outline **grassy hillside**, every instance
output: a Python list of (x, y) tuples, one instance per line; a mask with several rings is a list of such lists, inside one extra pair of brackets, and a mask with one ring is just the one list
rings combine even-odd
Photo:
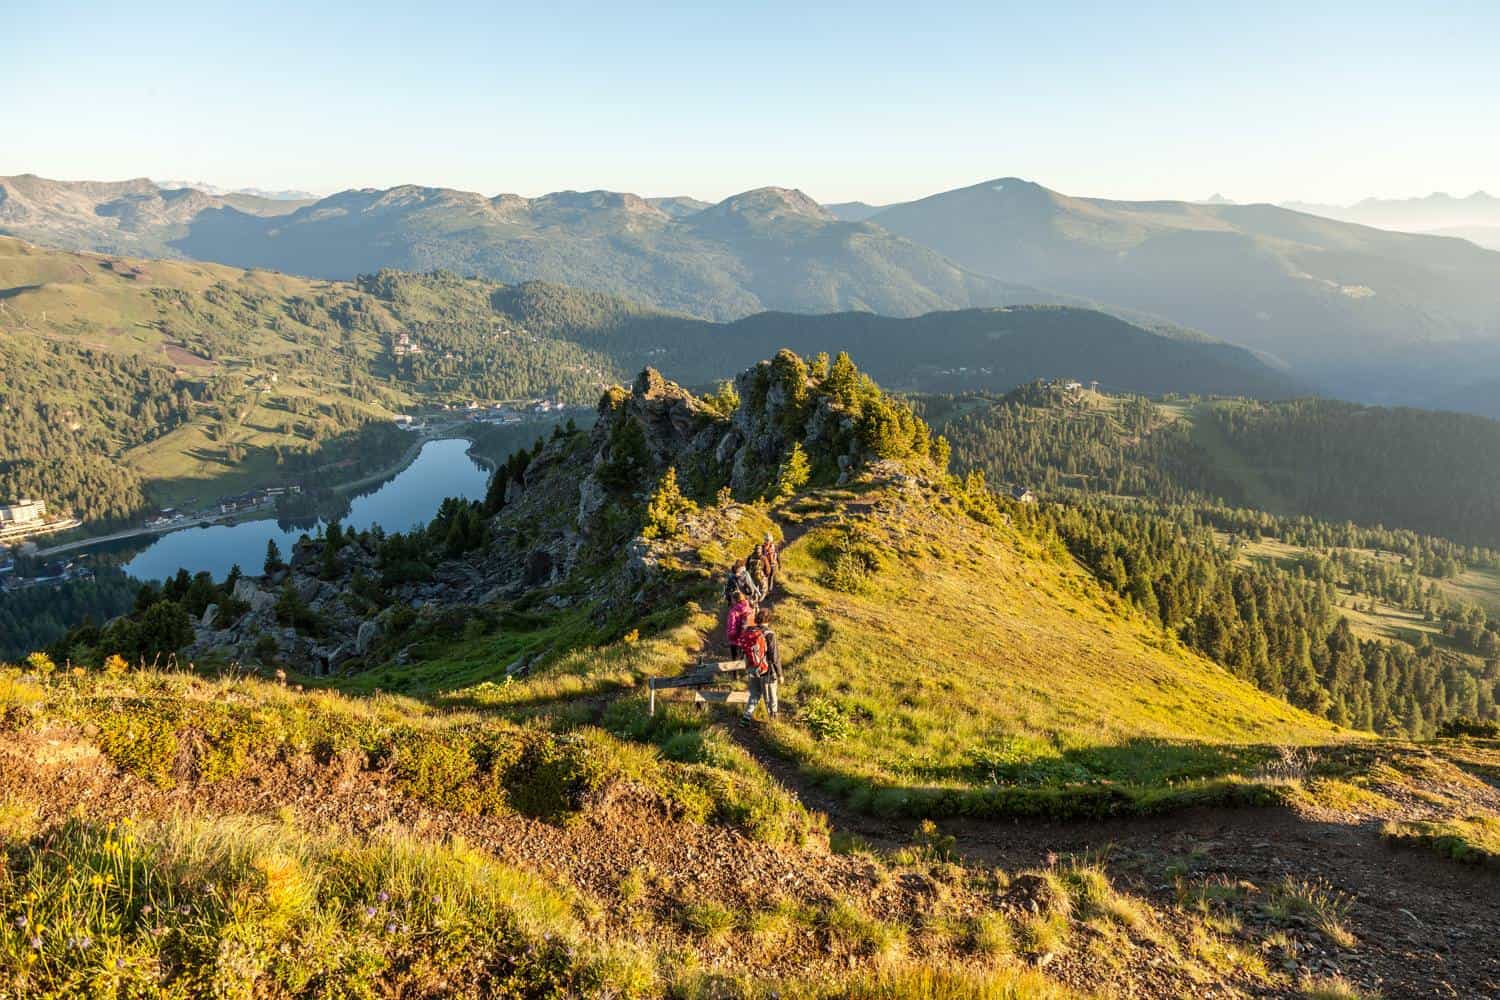
[[(779, 624), (797, 666), (789, 687), (803, 714), (803, 724), (777, 731), (777, 744), (804, 767), (877, 809), (975, 811), (998, 809), (1029, 786), (1102, 783), (1124, 789), (1254, 770), (1258, 755), (1246, 745), (1335, 739), (1335, 728), (1257, 690), (1168, 638), (1156, 623), (1139, 616), (1065, 556), (1004, 524), (989, 526), (921, 491), (878, 489), (854, 498), (829, 493), (797, 506), (795, 514), (810, 531), (787, 549), (786, 596), (778, 603)], [(843, 575), (847, 551), (866, 554), (875, 567), (850, 579)]]
[[(1392, 733), (1431, 735), (1457, 716), (1495, 717), (1500, 630), (1495, 627), (1493, 587), (1500, 556), (1485, 541), (1484, 520), (1468, 516), (1490, 503), (1479, 461), (1487, 422), (1477, 418), (1306, 401), (1281, 405), (1230, 401), (1156, 403), (1143, 397), (1112, 397), (1037, 383), (999, 400), (977, 396), (928, 398), (923, 413), (950, 437), (958, 467), (1030, 486), (1052, 501), (1039, 515), (1102, 581), (1206, 654), (1264, 689), (1338, 721)], [(1381, 523), (1432, 526), (1448, 538)], [(1386, 469), (1384, 489), (1374, 489), (1370, 468)]]

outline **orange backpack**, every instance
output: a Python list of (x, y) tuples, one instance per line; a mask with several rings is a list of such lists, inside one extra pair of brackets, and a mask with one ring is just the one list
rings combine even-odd
[(760, 677), (768, 673), (770, 669), (767, 653), (767, 646), (763, 630), (757, 626), (746, 630), (740, 635), (739, 645), (745, 656), (747, 672), (754, 676)]

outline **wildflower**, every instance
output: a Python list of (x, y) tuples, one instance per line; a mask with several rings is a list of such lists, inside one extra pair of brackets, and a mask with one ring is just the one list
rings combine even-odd
[(14, 925), (19, 929), (24, 929), (28, 924), (27, 916), (21, 915), (14, 918)]
[(121, 957), (117, 957), (114, 964), (116, 969), (124, 969), (126, 965), (125, 959)]
[(140, 912), (142, 916), (149, 916), (153, 911), (153, 907), (150, 903), (143, 905)]
[(383, 903), (388, 902), (390, 898), (389, 893), (382, 891), (377, 894), (377, 901)]
[(639, 629), (632, 629), (623, 636), (623, 641), (628, 645), (633, 645), (637, 643), (639, 639)]
[(39, 935), (32, 935), (28, 941), (33, 950), (40, 950), (43, 944), (42, 939)]
[(367, 906), (364, 910), (364, 916), (366, 920), (373, 919), (376, 915), (376, 909), (372, 906)]
[(398, 928), (395, 922), (388, 922), (385, 928), (385, 932), (388, 934), (394, 934)]

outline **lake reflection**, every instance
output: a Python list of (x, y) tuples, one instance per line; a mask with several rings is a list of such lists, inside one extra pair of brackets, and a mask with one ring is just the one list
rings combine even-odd
[[(363, 530), (378, 524), (388, 532), (404, 531), (430, 521), (444, 498), (451, 496), (472, 500), (483, 498), (490, 472), (467, 454), (469, 442), (461, 438), (427, 442), (415, 460), (392, 479), (367, 494), (351, 499), (349, 514), (340, 522), (347, 528)], [(268, 541), (274, 539), (285, 557), (299, 536), (316, 530), (283, 530), (274, 518), (237, 523), (184, 529), (160, 537), (125, 564), (125, 572), (138, 579), (165, 579), (184, 567), (191, 573), (206, 571), (221, 580), (236, 563), (246, 573), (259, 574), (264, 561)]]

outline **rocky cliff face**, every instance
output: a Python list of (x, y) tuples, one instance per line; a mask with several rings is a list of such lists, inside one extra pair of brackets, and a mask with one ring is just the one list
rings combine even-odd
[[(350, 535), (329, 555), (321, 538), (298, 542), (284, 570), (236, 583), (234, 602), (247, 608), (233, 620), (215, 607), (197, 623), (189, 657), (215, 654), (231, 659), (276, 659), (304, 672), (320, 674), (404, 656), (401, 635), (424, 625), (430, 634), (455, 609), (485, 607), (553, 589), (542, 601), (555, 609), (588, 600), (601, 616), (648, 593), (655, 569), (672, 547), (640, 539), (640, 512), (667, 468), (675, 468), (683, 490), (706, 506), (701, 519), (686, 528), (688, 534), (732, 530), (738, 512), (711, 503), (725, 486), (740, 500), (758, 499), (774, 486), (778, 467), (796, 443), (829, 473), (846, 476), (862, 462), (850, 415), (827, 395), (815, 393), (804, 364), (785, 352), (741, 374), (735, 383), (741, 402), (731, 416), (647, 368), (628, 390), (620, 386), (604, 394), (593, 429), (554, 435), (517, 470), (509, 467), (496, 474), (508, 477), (490, 501), (500, 507), (483, 522), (480, 543), (455, 555), (435, 530), (416, 534), (414, 544), (431, 556), (419, 573), (392, 574), (382, 535)], [(559, 588), (582, 570), (590, 570), (588, 589)]]

